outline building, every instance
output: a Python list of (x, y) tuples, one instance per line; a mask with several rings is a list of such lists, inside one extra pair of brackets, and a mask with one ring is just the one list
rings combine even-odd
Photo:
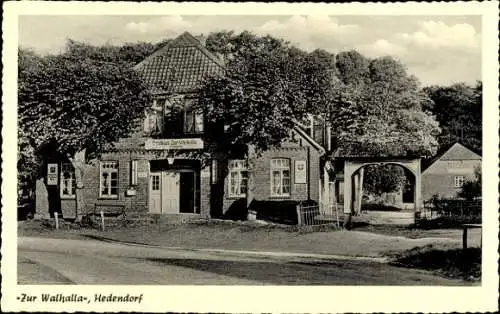
[(467, 179), (473, 178), (475, 169), (481, 166), (481, 156), (472, 151), (459, 143), (456, 143), (443, 153), (437, 156), (422, 172), (422, 195), (424, 200), (428, 200), (436, 194), (443, 198), (453, 198), (457, 196), (457, 193)]
[[(88, 165), (83, 180), (83, 197), (85, 212), (115, 212), (124, 211), (129, 214), (160, 214), (183, 215), (187, 217), (221, 217), (239, 200), (245, 198), (248, 185), (248, 169), (243, 150), (225, 162), (218, 156), (209, 156), (210, 162), (203, 162), (201, 157), (207, 150), (207, 127), (202, 113), (192, 109), (192, 92), (206, 76), (219, 74), (224, 68), (223, 62), (210, 52), (195, 38), (188, 33), (184, 33), (139, 63), (135, 68), (153, 92), (153, 102), (145, 114), (143, 124), (137, 127), (132, 136), (122, 139), (100, 157)], [(298, 126), (290, 133), (290, 139), (277, 148), (264, 152), (255, 162), (255, 180), (253, 195), (255, 200), (312, 200), (319, 201), (322, 187), (321, 157), (326, 152), (302, 127)], [(84, 213), (76, 213), (75, 182), (73, 169), (69, 162), (61, 162), (60, 157), (49, 161), (45, 178), (36, 183), (36, 201), (37, 213), (61, 212), (65, 218), (73, 218)], [(223, 198), (217, 200), (217, 194), (224, 188)], [(222, 213), (215, 212), (215, 208), (222, 208)]]

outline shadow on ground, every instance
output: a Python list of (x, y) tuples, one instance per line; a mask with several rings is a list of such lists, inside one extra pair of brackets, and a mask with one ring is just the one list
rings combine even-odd
[(404, 269), (380, 263), (349, 261), (327, 261), (293, 262), (253, 261), (239, 261), (192, 259), (156, 259), (146, 259), (156, 264), (178, 266), (225, 276), (251, 280), (265, 284), (278, 285), (423, 285), (428, 284), (451, 285), (464, 285), (459, 281), (452, 281), (438, 277), (424, 271)]

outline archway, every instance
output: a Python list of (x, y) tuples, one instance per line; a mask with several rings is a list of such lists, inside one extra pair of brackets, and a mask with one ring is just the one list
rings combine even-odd
[(409, 210), (413, 211), (415, 207), (415, 175), (408, 168), (396, 163), (389, 162), (385, 163), (372, 163), (366, 164), (357, 169), (352, 175), (351, 181), (347, 180), (345, 184), (351, 184), (352, 193), (351, 198), (353, 209), (353, 214), (360, 214), (366, 211), (387, 211), (402, 210), (406, 212)]
[(421, 177), (420, 158), (408, 157), (376, 157), (372, 158), (344, 158), (344, 176), (345, 180), (344, 189), (344, 214), (351, 216), (351, 215), (359, 213), (361, 201), (360, 188), (360, 183), (362, 180), (363, 171), (359, 171), (369, 165), (386, 165), (391, 164), (400, 166), (408, 172), (412, 174), (414, 178), (413, 191), (414, 208), (415, 212), (420, 211), (421, 205)]

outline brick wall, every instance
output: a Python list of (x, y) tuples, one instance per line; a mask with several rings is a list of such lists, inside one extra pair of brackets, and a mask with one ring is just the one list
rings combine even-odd
[[(304, 200), (311, 199), (319, 202), (320, 159), (318, 151), (313, 148), (306, 145), (302, 146), (298, 145), (286, 145), (286, 146), (264, 152), (255, 162), (255, 175), (254, 200)], [(271, 160), (275, 158), (286, 158), (290, 160), (290, 168), (291, 188), (289, 197), (275, 197), (271, 196)], [(307, 175), (307, 183), (295, 183), (294, 164), (299, 160), (309, 161), (309, 167)], [(228, 179), (226, 176), (225, 185), (223, 209), (225, 213), (236, 201), (243, 202), (238, 198), (232, 198), (228, 196), (229, 188)]]
[(211, 182), (210, 173), (210, 169), (202, 169), (201, 172), (202, 172), (200, 176), (200, 215), (206, 218), (210, 217), (210, 192)]

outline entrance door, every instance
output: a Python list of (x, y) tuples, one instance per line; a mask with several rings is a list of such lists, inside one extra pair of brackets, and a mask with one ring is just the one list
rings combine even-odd
[(188, 172), (181, 172), (180, 175), (181, 188), (180, 189), (180, 213), (195, 213), (196, 194), (195, 191), (196, 187), (195, 176), (195, 171), (190, 171)]
[(161, 213), (162, 211), (161, 192), (161, 173), (159, 172), (153, 172), (150, 174), (149, 193), (149, 211), (152, 213)]
[(175, 214), (179, 213), (180, 201), (179, 203), (180, 195), (180, 173), (171, 171), (163, 171), (162, 174), (162, 213), (170, 213)]

